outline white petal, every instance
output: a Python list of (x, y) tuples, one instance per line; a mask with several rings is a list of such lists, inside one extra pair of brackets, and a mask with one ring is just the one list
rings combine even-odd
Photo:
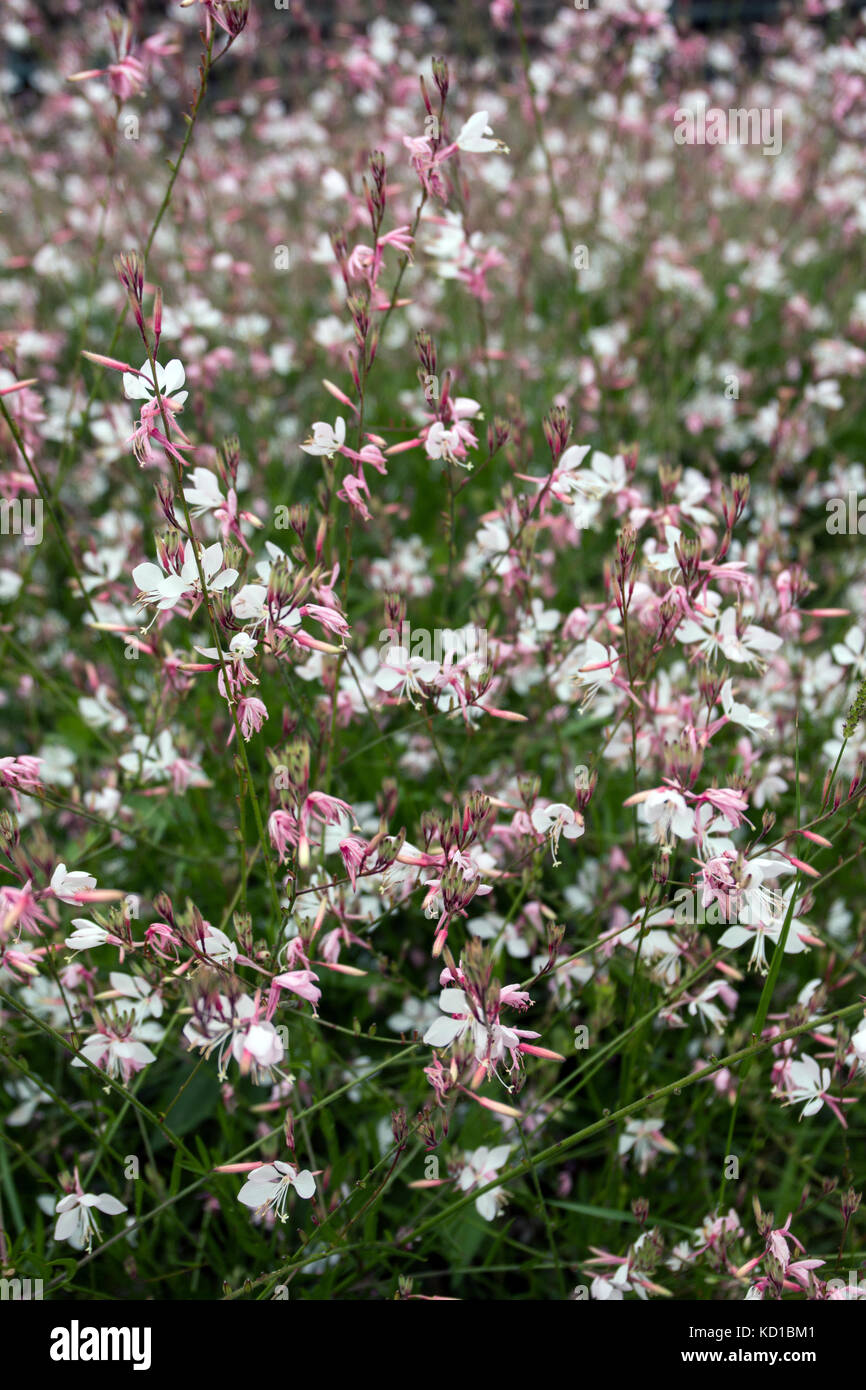
[(132, 573), (133, 581), (142, 592), (154, 592), (165, 578), (165, 572), (152, 562), (145, 562), (135, 567)]
[(265, 1203), (273, 1196), (273, 1188), (271, 1184), (262, 1184), (249, 1180), (243, 1187), (238, 1195), (238, 1200), (253, 1209), (261, 1207)]
[(446, 1047), (455, 1039), (465, 1026), (465, 1021), (443, 1017), (435, 1021), (428, 1029), (424, 1035), (423, 1041), (425, 1045), (436, 1047)]
[(466, 1014), (470, 1012), (465, 993), (462, 989), (449, 988), (443, 990), (440, 995), (439, 1006), (444, 1013), (453, 1014), (457, 1013)]
[(315, 1194), (316, 1188), (314, 1179), (312, 1173), (308, 1170), (302, 1170), (297, 1175), (293, 1182), (294, 1187), (299, 1196), (305, 1199), (311, 1199)]
[(501, 1145), (493, 1148), (487, 1156), (486, 1167), (492, 1169), (499, 1169), (506, 1161), (510, 1152), (510, 1145)]
[(398, 671), (394, 667), (386, 666), (380, 669), (376, 676), (375, 681), (376, 685), (385, 692), (393, 691), (404, 681), (404, 674)]
[(55, 1227), (54, 1238), (57, 1240), (64, 1240), (69, 1238), (77, 1228), (80, 1220), (77, 1204), (76, 1207), (62, 1213), (58, 1219)]
[(719, 939), (719, 944), (724, 947), (738, 947), (744, 944), (752, 938), (752, 934), (739, 926), (734, 926), (725, 931)]
[(96, 1200), (94, 1204), (103, 1212), (110, 1215), (117, 1215), (126, 1211), (127, 1207), (111, 1194), (103, 1193)]
[(185, 373), (182, 363), (179, 359), (172, 359), (165, 367), (163, 379), (161, 386), (162, 392), (167, 396), (173, 396), (178, 389), (183, 386), (185, 379)]
[(497, 1210), (495, 1189), (484, 1193), (477, 1197), (475, 1203), (476, 1209), (481, 1216), (487, 1221), (491, 1221), (495, 1218)]
[(216, 577), (209, 585), (210, 591), (220, 591), (234, 584), (238, 577), (238, 571), (229, 567)]

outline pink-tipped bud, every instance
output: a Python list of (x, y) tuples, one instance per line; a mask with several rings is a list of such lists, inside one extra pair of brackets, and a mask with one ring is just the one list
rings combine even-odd
[(322, 383), (325, 389), (337, 400), (351, 409), (357, 412), (357, 407), (345, 393), (344, 391), (328, 379), (323, 379)]
[(9, 386), (0, 389), (0, 396), (4, 396), (9, 395), (21, 390), (25, 389), (38, 383), (38, 379), (34, 378), (16, 382)]
[(121, 372), (130, 372), (137, 376), (142, 375), (140, 371), (134, 368), (129, 364), (109, 357), (83, 350), (82, 355), (97, 365)]
[(469, 1090), (464, 1093), (469, 1095), (482, 1107), (495, 1113), (514, 1118), (522, 1119), (522, 1114), (520, 1110), (497, 1101), (484, 1097), (474, 1095)]
[(832, 848), (832, 842), (827, 838), (812, 831), (802, 829), (799, 833), (805, 838), (823, 847)]
[(794, 856), (785, 854), (784, 857), (795, 867), (801, 872), (812, 878), (821, 878), (820, 872), (810, 865)]

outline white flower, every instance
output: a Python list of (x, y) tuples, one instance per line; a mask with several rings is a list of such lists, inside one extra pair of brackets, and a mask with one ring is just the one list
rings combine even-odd
[(60, 744), (43, 744), (37, 753), (40, 760), (40, 780), (47, 786), (72, 786), (75, 780), (72, 770), (76, 764), (75, 754), (71, 750)]
[(233, 615), (241, 621), (252, 621), (259, 623), (265, 620), (268, 615), (267, 601), (268, 589), (267, 584), (244, 584), (232, 598), (231, 605)]
[(712, 1002), (724, 987), (724, 981), (714, 981), (690, 1002), (688, 1006), (688, 1013), (692, 1016), (698, 1015), (701, 1019), (702, 1027), (708, 1025), (717, 1032), (722, 1032), (726, 1021), (724, 1013), (716, 1004)]
[[(466, 1156), (466, 1162), (458, 1178), (458, 1185), (464, 1193), (475, 1187), (485, 1186), (496, 1178), (499, 1170), (506, 1162), (510, 1149), (510, 1145), (501, 1145), (490, 1149), (484, 1146)], [(506, 1197), (503, 1188), (497, 1187), (479, 1195), (475, 1200), (475, 1207), (481, 1217), (488, 1221), (493, 1220), (499, 1207), (504, 1204)]]
[(115, 820), (121, 805), (121, 795), (115, 788), (106, 787), (96, 791), (91, 790), (85, 793), (84, 800), (84, 805), (86, 809), (107, 819)]
[(484, 153), (491, 152), (508, 153), (509, 149), (503, 142), (495, 138), (488, 123), (488, 111), (477, 111), (462, 126), (455, 143), (460, 150), (470, 153)]
[[(386, 1026), (396, 1032), (407, 1033), (415, 1030), (419, 1031), (433, 1019), (438, 1017), (436, 1006), (429, 1000), (421, 1000), (411, 996), (407, 996), (401, 1008), (387, 1019)], [(866, 1044), (866, 1032), (862, 1039)]]
[(830, 1085), (831, 1076), (828, 1068), (820, 1068), (816, 1060), (802, 1053), (799, 1060), (791, 1063), (788, 1074), (790, 1083), (788, 1097), (789, 1103), (805, 1102), (800, 1118), (817, 1113), (822, 1107), (824, 1103), (823, 1097)]
[(856, 1033), (852, 1035), (850, 1043), (855, 1053), (858, 1064), (858, 1070), (862, 1073), (866, 1073), (866, 1022), (863, 1022)]
[(738, 724), (748, 729), (752, 732), (760, 732), (769, 727), (769, 721), (767, 717), (751, 710), (745, 705), (737, 702), (734, 698), (732, 680), (728, 679), (723, 685), (720, 693), (721, 701), (725, 714), (730, 721)]
[(556, 631), (560, 624), (561, 615), (558, 609), (545, 609), (541, 599), (533, 598), (528, 612), (521, 618), (519, 634), (520, 640), (528, 644), (534, 644), (543, 641), (546, 634)]
[(82, 588), (88, 593), (96, 589), (102, 589), (110, 582), (119, 577), (126, 557), (126, 548), (121, 546), (107, 547), (95, 552), (88, 551), (83, 554), (83, 565), (91, 574), (82, 576)]
[(113, 1078), (120, 1079), (125, 1083), (140, 1069), (156, 1059), (155, 1055), (146, 1044), (130, 1035), (126, 1037), (113, 1036), (100, 1031), (89, 1036), (80, 1047), (81, 1057), (72, 1058), (71, 1066), (79, 1068), (85, 1067), (87, 1060)]
[(58, 1200), (55, 1210), (58, 1217), (54, 1233), (55, 1240), (67, 1240), (76, 1250), (91, 1250), (94, 1235), (99, 1239), (99, 1230), (94, 1213), (94, 1208), (110, 1215), (119, 1215), (127, 1210), (126, 1206), (109, 1194), (105, 1193), (99, 1195), (71, 1193)]
[(731, 607), (723, 613), (719, 625), (719, 639), (722, 652), (729, 660), (761, 664), (765, 654), (774, 652), (782, 646), (782, 637), (756, 625), (747, 623), (741, 634), (737, 634), (736, 611)]
[[(767, 939), (776, 946), (780, 938), (790, 899), (790, 889), (780, 904), (776, 893), (770, 899), (767, 890), (751, 881), (748, 901), (750, 910), (754, 906), (757, 914), (766, 905), (766, 917), (770, 920), (757, 922), (754, 926), (736, 925), (727, 929), (719, 939), (719, 945), (728, 948), (737, 948), (749, 942), (753, 944), (749, 964), (763, 974), (767, 973), (765, 949)], [(801, 938), (799, 931), (808, 929), (796, 917), (792, 917), (784, 950), (786, 955), (808, 951), (809, 947)]]
[(269, 626), (277, 626), (284, 629), (293, 629), (300, 626), (302, 619), (299, 609), (286, 604), (281, 607), (279, 613), (274, 618), (268, 603), (268, 583), (257, 584), (244, 584), (231, 601), (232, 612), (240, 621), (264, 622)]
[(678, 626), (676, 634), (678, 640), (688, 645), (696, 643), (708, 661), (713, 661), (720, 650), (728, 660), (741, 663), (750, 663), (760, 667), (765, 665), (765, 655), (776, 651), (782, 644), (782, 638), (754, 624), (746, 623), (739, 633), (737, 629), (738, 621), (737, 608), (730, 607), (720, 614), (712, 614), (701, 623), (688, 618)]
[[(205, 585), (208, 592), (218, 592), (232, 585), (238, 577), (238, 571), (232, 568), (222, 570), (223, 560), (222, 546), (218, 542), (201, 550), (200, 556)], [(193, 592), (200, 592), (201, 585), (192, 542), (187, 541), (184, 551), (184, 559), (180, 577)]]
[(242, 1074), (246, 1074), (251, 1068), (256, 1075), (258, 1069), (267, 1072), (282, 1061), (284, 1054), (284, 1047), (276, 1028), (273, 1024), (267, 1021), (252, 1022), (245, 1031), (237, 1030), (233, 1039), (231, 1048), (232, 1054), (239, 1065)]
[(315, 1180), (310, 1170), (298, 1171), (293, 1165), (277, 1161), (272, 1164), (265, 1164), (252, 1172), (238, 1195), (238, 1200), (260, 1214), (272, 1209), (283, 1223), (288, 1217), (285, 1207), (292, 1187), (302, 1199), (311, 1199), (315, 1193)]
[(538, 1034), (523, 1030), (521, 1034), (497, 1022), (488, 1023), (475, 1017), (470, 1003), (462, 989), (446, 988), (440, 993), (439, 1008), (450, 1017), (438, 1018), (426, 1031), (423, 1038), (424, 1044), (437, 1048), (443, 1048), (471, 1033), (476, 1058), (480, 1062), (497, 1062), (504, 1056), (506, 1049), (513, 1050), (519, 1046), (521, 1037), (537, 1037)]
[(119, 766), (131, 776), (140, 778), (143, 782), (165, 779), (168, 775), (171, 765), (176, 762), (178, 756), (169, 730), (162, 730), (157, 736), (151, 737), (146, 734), (137, 734), (133, 736), (130, 751), (124, 753), (118, 759)]
[(812, 385), (807, 386), (804, 392), (804, 399), (806, 403), (815, 405), (821, 408), (834, 411), (844, 408), (844, 400), (839, 389), (839, 382), (834, 378), (828, 378)]
[(330, 459), (341, 449), (344, 443), (346, 434), (346, 427), (344, 417), (337, 417), (334, 428), (327, 423), (319, 421), (313, 424), (311, 437), (300, 446), (303, 451), (314, 456), (326, 456)]
[(53, 1103), (53, 1098), (39, 1086), (26, 1077), (7, 1083), (5, 1090), (19, 1102), (14, 1109), (5, 1116), (5, 1124), (11, 1127), (25, 1126), (29, 1123), (38, 1107), (45, 1101)]
[(693, 811), (689, 808), (681, 794), (672, 788), (656, 788), (649, 792), (638, 808), (638, 818), (653, 827), (655, 839), (662, 844), (670, 844), (672, 836), (681, 839), (691, 839), (695, 833), (695, 821)]
[(570, 445), (560, 456), (555, 470), (560, 477), (560, 482), (570, 483), (574, 481), (574, 473), (581, 465), (584, 459), (591, 450), (591, 445), (584, 446)]
[(142, 975), (135, 976), (122, 972), (110, 972), (109, 977), (112, 988), (122, 997), (132, 1001), (132, 1012), (137, 1021), (142, 1021), (148, 1017), (159, 1018), (164, 1010), (161, 996)]
[[(180, 359), (172, 359), (164, 368), (156, 362), (156, 386), (161, 397), (170, 398), (175, 406), (182, 406), (189, 393), (180, 390), (185, 381), (185, 372)], [(140, 376), (130, 372), (123, 372), (123, 384), (125, 396), (129, 399), (147, 402), (154, 398), (155, 390), (153, 376), (150, 363), (146, 361), (142, 366)]]
[(435, 460), (442, 459), (471, 468), (471, 464), (462, 463), (455, 456), (454, 451), (460, 443), (460, 435), (456, 428), (449, 429), (440, 421), (436, 421), (431, 425), (426, 437), (425, 448), (428, 457)]
[(680, 563), (676, 553), (676, 547), (681, 544), (682, 535), (679, 529), (667, 523), (664, 528), (666, 549), (662, 549), (659, 542), (654, 539), (650, 540), (644, 548), (644, 552), (647, 563), (650, 567), (663, 573), (679, 568)]
[(83, 891), (94, 889), (97, 884), (96, 878), (81, 871), (67, 871), (65, 864), (59, 863), (55, 868), (51, 876), (50, 887), (56, 897), (62, 901), (72, 905), (76, 904), (76, 894)]
[(420, 686), (432, 684), (440, 672), (440, 665), (437, 661), (427, 660), (419, 656), (410, 657), (407, 649), (398, 645), (387, 648), (386, 658), (375, 678), (378, 688), (388, 693), (396, 693), (397, 699), (407, 695), (411, 703), (415, 706), (414, 696), (424, 693)]
[[(449, 1017), (437, 1018), (426, 1031), (423, 1038), (424, 1044), (436, 1047), (446, 1047), (474, 1027), (476, 1022), (464, 992), (458, 989), (444, 989), (440, 995), (439, 1006)], [(462, 1016), (454, 1017), (455, 1013)]]
[(145, 562), (135, 567), (132, 573), (133, 580), (141, 593), (141, 601), (156, 605), (159, 611), (173, 607), (185, 591), (186, 587), (180, 575), (172, 571), (165, 571), (158, 565), (151, 562)]
[(184, 496), (190, 507), (192, 516), (196, 517), (225, 505), (225, 500), (221, 494), (219, 479), (211, 470), (203, 467), (195, 467), (191, 474), (193, 486), (184, 488)]
[(839, 665), (852, 667), (851, 675), (859, 679), (866, 673), (866, 652), (864, 652), (864, 632), (858, 627), (852, 627), (848, 632), (843, 643), (837, 643), (831, 648), (833, 660)]
[(611, 683), (615, 678), (619, 660), (613, 648), (606, 647), (594, 639), (589, 638), (586, 643), (583, 662), (573, 677), (574, 683), (586, 689), (585, 703), (589, 703), (601, 686)]
[(594, 450), (588, 467), (573, 475), (572, 489), (589, 501), (598, 501), (626, 487), (627, 473), (624, 459), (619, 455), (612, 457), (602, 451)]
[[(258, 641), (245, 632), (238, 632), (232, 637), (228, 649), (223, 654), (227, 660), (236, 661), (243, 661), (253, 658)], [(210, 648), (195, 647), (195, 650), (209, 659), (215, 661), (219, 659), (219, 652), (216, 647)], [(245, 586), (232, 601), (233, 612), (238, 599), (249, 586)]]
[(23, 579), (13, 571), (4, 567), (0, 567), (0, 601), (5, 602), (14, 599), (20, 590)]
[[(141, 602), (155, 604), (158, 611), (174, 607), (180, 598), (188, 594), (201, 592), (201, 581), (192, 540), (188, 540), (185, 545), (183, 562), (180, 572), (165, 571), (152, 562), (141, 563), (133, 571), (132, 578), (142, 594)], [(238, 571), (232, 568), (222, 570), (223, 558), (222, 546), (218, 542), (208, 547), (200, 547), (199, 556), (206, 590), (211, 593), (218, 592), (232, 585), (238, 577)]]
[(122, 731), (126, 726), (126, 716), (110, 702), (108, 686), (102, 683), (97, 688), (93, 696), (79, 697), (78, 704), (81, 716), (90, 727), (97, 728), (107, 727), (113, 733)]
[(558, 865), (557, 852), (561, 835), (568, 840), (575, 840), (584, 834), (584, 821), (582, 815), (563, 803), (551, 803), (544, 807), (535, 807), (530, 817), (534, 830), (543, 835), (549, 834), (554, 865)]
[(676, 1145), (661, 1134), (664, 1121), (656, 1118), (628, 1120), (624, 1132), (618, 1140), (618, 1154), (625, 1157), (634, 1148), (633, 1156), (637, 1161), (640, 1174), (644, 1175), (659, 1152), (678, 1153)]
[(250, 1074), (257, 1084), (264, 1084), (270, 1079), (270, 1070), (283, 1059), (284, 1048), (274, 1024), (259, 1019), (254, 1001), (247, 995), (242, 995), (233, 1003), (227, 996), (219, 995), (211, 1015), (201, 1020), (193, 1018), (184, 1026), (183, 1035), (191, 1048), (199, 1048), (208, 1058), (216, 1049), (218, 1060), (218, 1074), (221, 1081), (225, 1079), (229, 1051), (239, 1065), (242, 1075)]
[(639, 1291), (637, 1287), (632, 1285), (628, 1278), (629, 1272), (628, 1263), (624, 1262), (619, 1266), (614, 1274), (609, 1278), (598, 1274), (593, 1278), (590, 1288), (591, 1298), (598, 1301), (623, 1301), (625, 1292)]
[(98, 947), (106, 943), (110, 934), (106, 929), (86, 919), (73, 919), (72, 925), (77, 929), (65, 940), (65, 945), (76, 951)]
[(208, 927), (206, 935), (202, 943), (201, 948), (208, 957), (216, 963), (227, 964), (235, 960), (238, 954), (237, 944), (218, 928)]

